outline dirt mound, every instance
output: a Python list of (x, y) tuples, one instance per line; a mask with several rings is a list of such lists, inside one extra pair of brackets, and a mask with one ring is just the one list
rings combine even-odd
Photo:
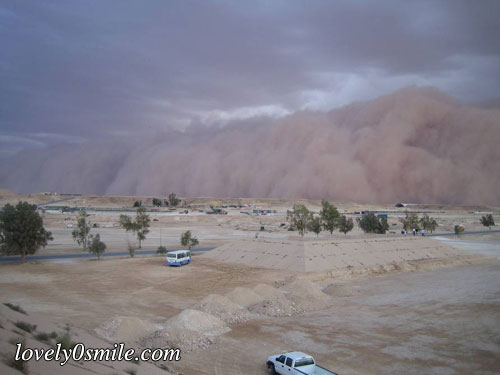
[(359, 295), (360, 292), (356, 288), (351, 285), (347, 284), (329, 284), (323, 291), (330, 296), (335, 297), (350, 297)]
[(112, 342), (130, 342), (135, 341), (152, 333), (159, 327), (147, 321), (133, 317), (117, 316), (104, 322), (94, 330), (97, 335)]
[(213, 315), (197, 310), (187, 309), (167, 321), (165, 328), (173, 330), (189, 330), (197, 332), (201, 334), (216, 336), (227, 331), (228, 329), (223, 321)]
[(303, 311), (319, 309), (325, 307), (329, 301), (329, 296), (321, 290), (321, 288), (309, 280), (303, 280), (299, 279), (294, 281), (286, 286), (285, 288), (288, 292), (287, 296), (295, 305), (299, 311)]
[(215, 294), (210, 294), (201, 301), (200, 308), (201, 310), (207, 313), (214, 315), (223, 321), (227, 323), (234, 323), (241, 322), (245, 321), (249, 319), (251, 314), (243, 307), (224, 296), (219, 295)]
[(251, 289), (244, 287), (236, 287), (235, 289), (225, 295), (235, 303), (244, 307), (248, 307), (256, 304), (262, 302), (264, 298)]
[(292, 301), (286, 298), (285, 294), (272, 286), (264, 284), (259, 284), (252, 289), (263, 298), (263, 300), (253, 305), (249, 306), (249, 310), (255, 313), (271, 316), (290, 316), (298, 312), (297, 309)]
[(201, 348), (205, 348), (216, 342), (217, 337), (224, 334), (230, 330), (222, 320), (215, 316), (202, 311), (197, 310), (187, 309), (167, 321), (163, 329), (157, 331), (142, 341), (143, 347), (175, 347), (187, 352)]

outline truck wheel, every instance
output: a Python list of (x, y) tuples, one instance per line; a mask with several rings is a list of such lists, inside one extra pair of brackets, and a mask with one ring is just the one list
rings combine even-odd
[(275, 375), (277, 374), (275, 370), (274, 364), (270, 364), (269, 366), (268, 364), (268, 370), (270, 375)]

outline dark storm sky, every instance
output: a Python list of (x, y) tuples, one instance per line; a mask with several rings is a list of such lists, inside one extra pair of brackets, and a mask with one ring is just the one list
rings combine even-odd
[(500, 76), (500, 1), (322, 1), (318, 0), (254, 1), (70, 1), (4, 1), (0, 5), (0, 157), (8, 157), (23, 149), (42, 148), (57, 143), (78, 143), (98, 137), (123, 136), (157, 132), (170, 128), (182, 129), (191, 124), (219, 125), (231, 120), (265, 116), (278, 117), (301, 109), (326, 110), (358, 100), (368, 99), (408, 85), (432, 85), (466, 101), (498, 101)]

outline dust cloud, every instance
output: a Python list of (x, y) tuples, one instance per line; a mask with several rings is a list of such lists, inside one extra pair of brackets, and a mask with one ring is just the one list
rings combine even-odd
[(184, 132), (167, 132), (144, 138), (119, 137), (90, 142), (76, 147), (63, 145), (49, 150), (26, 153), (0, 168), (1, 187), (14, 189), (19, 192), (36, 191), (49, 191), (109, 194), (141, 194), (164, 195), (173, 191), (183, 196), (306, 198), (364, 202), (412, 202), (478, 204), (500, 204), (500, 110), (482, 109), (464, 104), (434, 89), (411, 87), (368, 102), (357, 103), (327, 112), (298, 112), (280, 119), (263, 118), (216, 127), (193, 126)]

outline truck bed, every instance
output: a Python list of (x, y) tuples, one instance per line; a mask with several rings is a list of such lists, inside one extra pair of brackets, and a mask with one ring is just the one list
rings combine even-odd
[[(316, 365), (315, 364), (315, 368), (314, 372), (310, 373), (309, 375), (338, 375), (338, 374), (320, 366)], [(308, 374), (305, 373), (301, 371), (296, 368), (295, 370), (298, 371), (303, 374), (308, 375)]]

